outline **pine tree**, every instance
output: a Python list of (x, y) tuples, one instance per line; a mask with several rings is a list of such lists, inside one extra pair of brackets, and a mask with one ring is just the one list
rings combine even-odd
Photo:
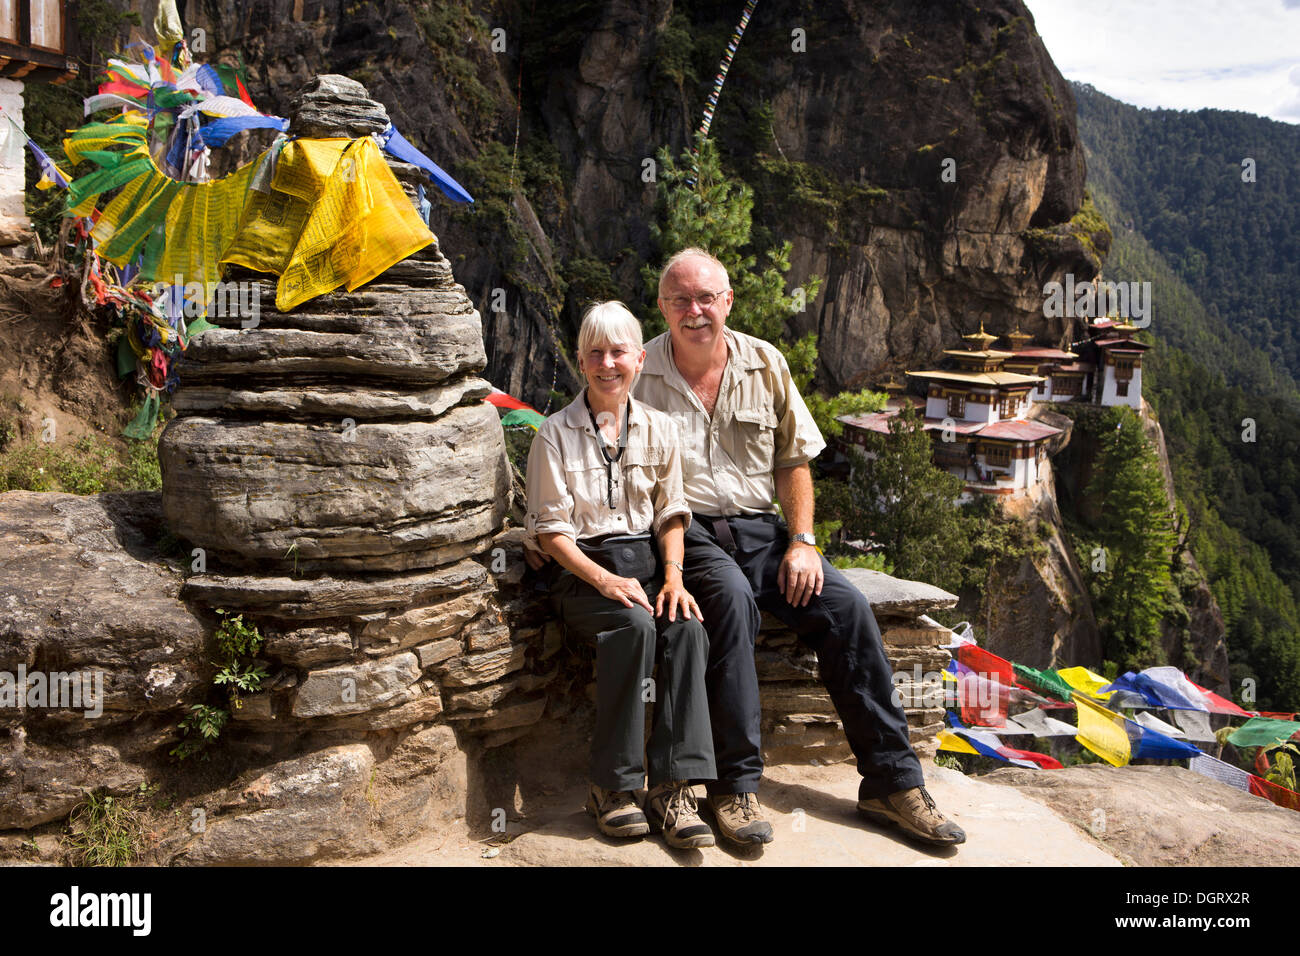
[(850, 484), (851, 511), (845, 516), (845, 530), (849, 536), (868, 539), (883, 548), (896, 576), (930, 582), (953, 589), (960, 587), (963, 564), (969, 550), (969, 537), (956, 501), (962, 490), (962, 481), (932, 463), (932, 441), (915, 409), (909, 405), (889, 422), (890, 436), (868, 435), (867, 451), (873, 458), (854, 450), (854, 468)]
[(1104, 559), (1091, 575), (1099, 618), (1105, 636), (1107, 657), (1127, 669), (1163, 662), (1159, 628), (1166, 608), (1166, 595), (1171, 583), (1171, 557), (1176, 540), (1157, 453), (1143, 434), (1138, 417), (1128, 408), (1114, 409), (1103, 419), (1095, 474), (1085, 493), (1100, 500), (1101, 517), (1096, 530), (1096, 542), (1103, 550)]

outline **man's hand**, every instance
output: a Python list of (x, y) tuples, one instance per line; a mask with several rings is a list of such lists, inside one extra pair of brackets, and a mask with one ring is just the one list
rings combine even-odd
[(824, 578), (821, 557), (815, 547), (799, 542), (792, 542), (783, 559), (778, 574), (778, 587), (791, 605), (801, 607), (806, 606), (813, 595), (821, 595)]
[(536, 571), (541, 570), (548, 563), (552, 560), (549, 555), (534, 550), (530, 548), (524, 547), (524, 556), (527, 564), (532, 570)]

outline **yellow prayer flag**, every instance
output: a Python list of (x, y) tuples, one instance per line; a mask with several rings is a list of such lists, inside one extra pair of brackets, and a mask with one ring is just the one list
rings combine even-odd
[(1131, 759), (1131, 748), (1124, 717), (1101, 706), (1079, 693), (1074, 693), (1073, 698), (1077, 706), (1078, 729), (1077, 741), (1115, 767), (1127, 765)]
[(949, 729), (939, 731), (938, 737), (939, 743), (939, 750), (959, 753), (978, 754), (980, 753), (968, 742)]
[(1104, 700), (1108, 699), (1113, 691), (1103, 694), (1099, 692), (1102, 687), (1109, 685), (1111, 681), (1091, 671), (1085, 667), (1078, 666), (1073, 668), (1060, 669), (1056, 673), (1074, 689), (1095, 699)]

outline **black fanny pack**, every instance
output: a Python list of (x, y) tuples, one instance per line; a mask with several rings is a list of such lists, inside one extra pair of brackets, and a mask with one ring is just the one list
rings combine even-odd
[(623, 535), (609, 535), (599, 539), (576, 542), (586, 556), (603, 568), (622, 577), (634, 578), (640, 581), (657, 577), (660, 571), (659, 558), (650, 533)]

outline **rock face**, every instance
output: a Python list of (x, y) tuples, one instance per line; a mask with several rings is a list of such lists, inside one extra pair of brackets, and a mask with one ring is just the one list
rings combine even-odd
[(11, 492), (0, 495), (0, 671), (15, 681), (22, 670), (30, 682), (41, 674), (49, 692), (57, 682), (61, 697), (36, 698), (34, 682), (23, 709), (8, 701), (0, 711), (0, 829), (26, 828), (63, 818), (95, 788), (131, 790), (146, 780), (145, 764), (160, 745), (173, 738), (182, 707), (203, 696), (207, 625), (179, 599), (181, 574), (161, 562), (157, 546), (163, 532), (156, 493), (80, 496)]
[[(1083, 199), (1085, 169), (1071, 90), (1052, 63), (1021, 0), (961, 0), (932, 6), (901, 0), (830, 0), (811, 9), (792, 0), (773, 0), (756, 11), (734, 60), (712, 129), (733, 167), (757, 190), (756, 222), (794, 243), (792, 287), (816, 273), (826, 281), (795, 325), (821, 333), (821, 381), (836, 388), (928, 362), (983, 320), (994, 334), (1010, 330), (1015, 321), (1047, 341), (1061, 337), (1064, 327), (1042, 316), (1042, 283), (1070, 271), (1080, 280), (1093, 277), (1106, 240), (1069, 225)], [(399, 129), (479, 197), (483, 216), (435, 203), (433, 229), (456, 254), (456, 274), (484, 313), (489, 379), (541, 408), (551, 388), (577, 385), (573, 370), (553, 343), (555, 319), (572, 333), (586, 300), (613, 297), (641, 300), (640, 266), (658, 260), (650, 230), (657, 187), (643, 177), (645, 165), (664, 145), (675, 156), (688, 144), (739, 8), (690, 0), (542, 2), (515, 9), (478, 0), (438, 6), (438, 15), (401, 0), (382, 0), (354, 10), (341, 0), (264, 0), (255, 17), (236, 5), (186, 8), (187, 24), (237, 44), (250, 61), (252, 94), (265, 107), (286, 116), (295, 91), (319, 72), (346, 72), (363, 79)], [(506, 49), (493, 49), (491, 30), (505, 30)], [(498, 148), (513, 141), (519, 120), (519, 155)], [(514, 96), (523, 70), (521, 113)]]

